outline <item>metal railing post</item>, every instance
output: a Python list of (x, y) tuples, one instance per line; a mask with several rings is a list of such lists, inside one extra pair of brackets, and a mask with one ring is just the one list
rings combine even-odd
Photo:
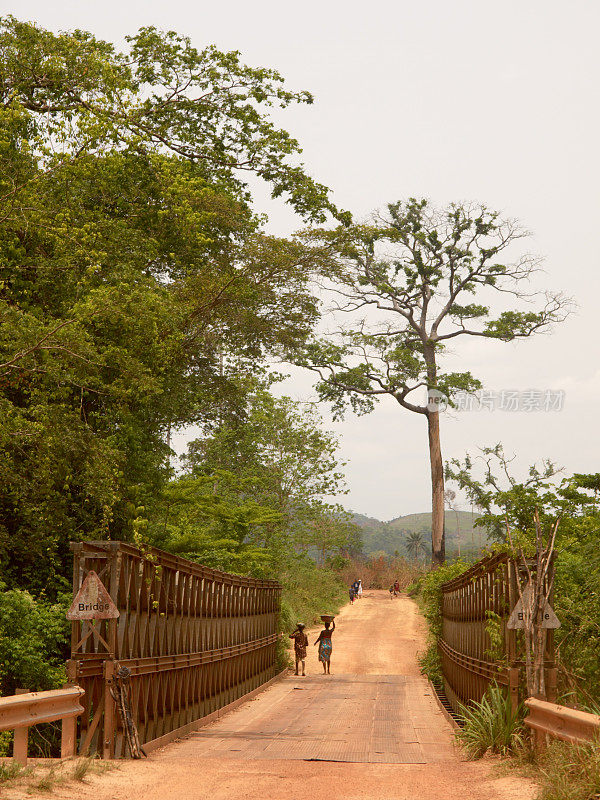
[[(26, 727), (14, 729), (13, 750), (13, 757), (15, 761), (23, 766), (27, 765), (28, 755), (28, 738), (29, 728)], [(27, 694), (30, 690), (23, 688), (15, 688), (15, 695)]]

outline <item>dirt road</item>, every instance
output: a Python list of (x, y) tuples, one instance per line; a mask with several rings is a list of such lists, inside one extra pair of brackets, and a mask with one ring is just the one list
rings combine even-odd
[(516, 777), (499, 777), (489, 762), (466, 762), (453, 744), (452, 731), (418, 669), (416, 655), (424, 645), (425, 629), (414, 603), (406, 597), (391, 601), (387, 592), (369, 592), (359, 601), (343, 609), (336, 621), (331, 676), (324, 676), (313, 643), (317, 631), (309, 631), (310, 644), (306, 678), (289, 676), (213, 724), (152, 754), (147, 761), (122, 763), (119, 769), (102, 776), (90, 778), (86, 785), (54, 794), (64, 800), (230, 800), (239, 796), (249, 800), (399, 800), (464, 800), (527, 800), (536, 796), (534, 786)]

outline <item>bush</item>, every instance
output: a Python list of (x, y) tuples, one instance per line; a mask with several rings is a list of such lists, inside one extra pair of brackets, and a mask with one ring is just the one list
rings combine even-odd
[(408, 588), (412, 596), (418, 591), (417, 599), (428, 624), (428, 643), (426, 651), (419, 658), (419, 665), (422, 672), (427, 675), (432, 682), (437, 685), (441, 684), (442, 678), (441, 664), (437, 644), (437, 640), (442, 630), (441, 603), (441, 585), (447, 581), (461, 574), (469, 568), (470, 564), (461, 561), (457, 561), (431, 570), (420, 577), (417, 582)]
[(65, 617), (70, 600), (66, 597), (60, 603), (49, 603), (42, 598), (36, 599), (28, 592), (21, 590), (2, 591), (0, 585), (0, 695), (14, 694), (15, 688), (26, 688), (30, 690), (46, 690), (60, 687), (66, 680), (64, 662), (67, 655), (67, 644), (70, 627)]
[(468, 706), (461, 706), (460, 711), (465, 725), (456, 733), (456, 737), (470, 758), (481, 758), (487, 751), (505, 756), (514, 751), (516, 747), (523, 745), (523, 716), (522, 707), (513, 712), (509, 695), (501, 690), (497, 685), (492, 685), (487, 691), (481, 701)]
[(308, 557), (297, 556), (279, 576), (283, 588), (280, 619), (280, 629), (284, 634), (278, 649), (278, 670), (291, 665), (289, 650), (289, 641), (285, 634), (290, 634), (298, 622), (302, 622), (308, 627), (319, 621), (320, 614), (329, 613), (336, 614), (347, 599), (346, 586), (338, 574), (328, 568), (319, 566)]

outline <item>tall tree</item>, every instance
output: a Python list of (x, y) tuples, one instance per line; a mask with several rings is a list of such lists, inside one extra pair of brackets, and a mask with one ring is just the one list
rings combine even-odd
[(130, 40), (127, 54), (83, 31), (55, 34), (8, 17), (0, 24), (0, 505), (0, 559), (7, 588), (27, 586), (37, 595), (46, 585), (56, 598), (68, 572), (69, 539), (115, 537), (130, 538), (148, 500), (168, 479), (166, 433), (172, 427), (205, 421), (240, 402), (239, 373), (260, 371), (267, 353), (283, 357), (305, 339), (319, 313), (306, 282), (312, 265), (309, 247), (265, 235), (252, 208), (246, 174), (258, 175), (307, 219), (320, 218), (331, 210), (325, 189), (311, 180), (297, 164), (298, 143), (270, 120), (270, 107), (310, 101), (308, 94), (286, 91), (277, 72), (244, 66), (237, 53), (195, 49), (186, 38), (146, 28)]
[[(532, 256), (515, 254), (516, 247), (527, 234), (518, 224), (479, 204), (455, 204), (438, 211), (425, 200), (412, 199), (388, 205), (387, 213), (376, 215), (371, 223), (309, 233), (308, 237), (319, 242), (331, 260), (326, 285), (338, 296), (333, 308), (338, 317), (349, 313), (351, 321), (341, 323), (339, 332), (311, 341), (299, 363), (319, 373), (318, 390), (322, 398), (332, 402), (336, 413), (342, 413), (347, 400), (358, 413), (371, 411), (375, 400), (385, 396), (393, 398), (403, 409), (420, 415), (427, 421), (432, 493), (432, 562), (440, 564), (445, 560), (444, 514), (444, 478), (440, 437), (440, 396), (451, 401), (458, 391), (473, 391), (482, 385), (470, 372), (444, 372), (440, 361), (446, 344), (469, 336), (507, 342), (532, 336), (564, 318), (570, 303), (560, 293), (546, 292), (539, 296), (526, 287), (540, 265)], [(495, 298), (509, 298), (519, 306), (501, 310), (492, 307)], [(427, 402), (419, 402), (418, 391), (427, 392)], [(518, 301), (526, 302), (524, 311)]]

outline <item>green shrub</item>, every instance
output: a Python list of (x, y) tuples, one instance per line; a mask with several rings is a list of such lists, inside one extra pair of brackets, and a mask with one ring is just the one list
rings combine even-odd
[(66, 680), (64, 662), (67, 655), (69, 624), (65, 617), (69, 602), (67, 596), (60, 603), (50, 603), (43, 598), (35, 599), (29, 592), (16, 589), (4, 592), (0, 584), (0, 695), (14, 694), (15, 688), (26, 688), (30, 690), (46, 690), (60, 687)]
[(493, 685), (487, 691), (481, 701), (468, 706), (461, 706), (460, 712), (465, 724), (455, 735), (471, 759), (480, 758), (488, 751), (505, 756), (513, 752), (516, 747), (523, 745), (523, 716), (521, 707), (515, 713), (512, 709), (509, 695), (501, 690), (497, 685)]
[(419, 656), (419, 665), (422, 672), (427, 675), (434, 684), (441, 684), (442, 674), (441, 665), (437, 645), (437, 640), (441, 633), (442, 628), (441, 605), (441, 585), (447, 581), (461, 574), (469, 568), (470, 564), (461, 561), (457, 561), (431, 570), (419, 578), (417, 584), (410, 587), (411, 596), (415, 596), (415, 591), (418, 587), (417, 601), (428, 623), (428, 640), (427, 649)]

